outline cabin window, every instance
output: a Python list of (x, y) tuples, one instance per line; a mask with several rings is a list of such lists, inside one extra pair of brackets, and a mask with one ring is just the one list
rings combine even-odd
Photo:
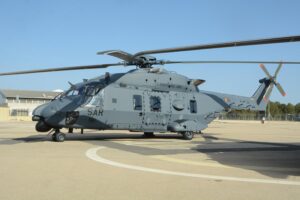
[(150, 103), (151, 111), (158, 112), (162, 111), (161, 110), (161, 102), (160, 97), (156, 96), (151, 96), (150, 99)]
[(142, 96), (140, 95), (133, 95), (133, 104), (134, 110), (142, 110)]
[(197, 113), (197, 102), (194, 100), (190, 100), (190, 112), (193, 113)]

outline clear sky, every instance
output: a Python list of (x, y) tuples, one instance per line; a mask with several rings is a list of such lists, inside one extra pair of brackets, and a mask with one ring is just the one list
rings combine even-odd
[[(300, 35), (300, 0), (184, 0), (109, 0), (105, 1), (95, 0), (0, 0), (0, 72), (45, 68), (118, 62), (116, 58), (96, 55), (97, 51), (119, 49), (133, 53), (142, 50), (228, 41), (292, 35)], [(258, 65), (236, 65), (205, 64), (201, 65), (169, 65), (164, 68), (186, 75), (191, 78), (201, 78), (207, 81), (200, 89), (248, 96), (252, 95), (258, 86), (258, 79), (263, 78), (264, 74)], [(169, 60), (271, 60), (300, 61), (300, 42), (293, 43), (220, 49), (155, 55), (159, 58)], [(134, 67), (113, 67), (105, 69), (74, 71), (0, 77), (0, 88), (44, 90), (68, 89), (67, 81), (79, 82), (84, 78), (91, 78), (106, 72), (124, 72)], [(281, 97), (278, 91), (274, 90), (271, 100), (275, 101), (296, 103), (300, 102), (300, 91), (299, 87), (300, 71), (300, 65), (284, 65), (278, 80), (287, 92), (287, 97)], [(272, 74), (276, 69), (277, 65), (266, 65)]]

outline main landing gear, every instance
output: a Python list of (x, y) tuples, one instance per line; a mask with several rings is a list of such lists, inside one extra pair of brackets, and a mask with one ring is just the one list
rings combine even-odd
[[(60, 129), (51, 129), (53, 130), (49, 133), (48, 134), (49, 136), (52, 132), (53, 133), (52, 136), (52, 141), (59, 142), (64, 142), (65, 138), (66, 138), (66, 134), (65, 134), (61, 132), (60, 133)], [(73, 132), (73, 128), (69, 128), (68, 130), (69, 131), (67, 132), (72, 134)], [(80, 133), (83, 134), (84, 134), (84, 129), (81, 129)], [(54, 134), (53, 132), (54, 130)]]
[(65, 134), (60, 132), (59, 128), (58, 130), (57, 128), (52, 136), (52, 140), (58, 142), (63, 142), (65, 139)]
[(148, 138), (152, 138), (155, 137), (154, 133), (152, 132), (144, 132), (144, 137)]
[(192, 140), (194, 136), (194, 132), (190, 131), (188, 131), (180, 133), (182, 134), (184, 140)]

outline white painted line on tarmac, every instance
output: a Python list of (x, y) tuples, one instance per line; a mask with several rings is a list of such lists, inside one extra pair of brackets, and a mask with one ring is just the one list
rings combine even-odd
[(284, 179), (262, 179), (242, 178), (226, 176), (218, 176), (202, 174), (187, 173), (181, 172), (170, 171), (152, 168), (143, 167), (139, 166), (125, 164), (109, 160), (101, 157), (102, 156), (97, 155), (97, 151), (106, 148), (104, 147), (96, 147), (94, 148), (88, 149), (86, 152), (86, 156), (94, 161), (116, 167), (139, 171), (155, 173), (161, 174), (178, 176), (189, 177), (206, 179), (213, 180), (235, 181), (238, 182), (259, 183), (271, 184), (290, 185), (295, 185), (300, 186), (300, 182), (283, 180)]

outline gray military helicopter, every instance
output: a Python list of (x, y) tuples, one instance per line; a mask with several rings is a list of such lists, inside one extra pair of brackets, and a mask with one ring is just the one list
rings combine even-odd
[[(33, 112), (32, 120), (37, 121), (36, 128), (37, 132), (46, 132), (53, 130), (52, 140), (60, 142), (65, 141), (65, 134), (59, 131), (63, 128), (68, 128), (70, 133), (75, 129), (92, 129), (103, 130), (108, 129), (138, 131), (144, 132), (145, 136), (150, 137), (156, 132), (176, 132), (182, 134), (184, 139), (191, 140), (196, 132), (200, 132), (222, 112), (228, 112), (234, 109), (239, 110), (251, 110), (264, 111), (274, 86), (276, 86), (281, 94), (285, 97), (286, 93), (277, 81), (277, 77), (283, 64), (300, 64), (300, 62), (248, 61), (174, 61), (158, 60), (149, 54), (156, 54), (186, 51), (255, 45), (294, 42), (300, 41), (300, 36), (283, 37), (251, 40), (172, 48), (144, 51), (133, 54), (118, 50), (113, 50), (98, 52), (98, 54), (110, 55), (123, 60), (118, 63), (45, 69), (2, 73), (0, 76), (48, 72), (105, 68), (113, 66), (136, 66), (136, 68), (125, 73), (110, 74), (106, 73), (102, 76), (86, 80), (76, 84), (70, 83), (70, 89), (62, 93), (50, 102), (37, 107)], [(236, 64), (249, 63), (280, 64), (272, 77), (263, 64), (259, 65), (267, 76), (259, 81), (260, 85), (254, 94), (250, 97), (246, 97), (199, 90), (198, 86), (206, 81), (201, 79), (191, 79), (182, 75), (154, 66), (169, 64), (201, 64), (205, 63), (231, 63)]]

